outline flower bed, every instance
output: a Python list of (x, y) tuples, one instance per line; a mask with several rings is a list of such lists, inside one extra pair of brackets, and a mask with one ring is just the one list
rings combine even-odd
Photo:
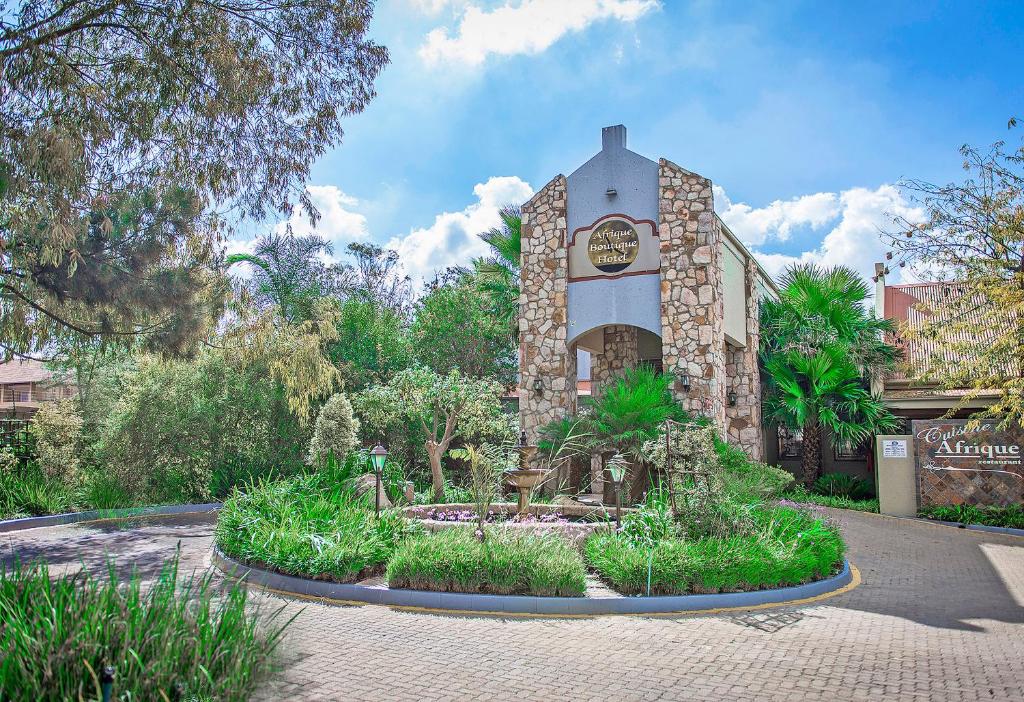
[(385, 512), (378, 521), (372, 512), (346, 492), (330, 488), (330, 480), (322, 480), (317, 476), (307, 476), (282, 481), (263, 483), (246, 493), (236, 492), (225, 502), (218, 519), (216, 541), (224, 553), (245, 563), (269, 568), (287, 574), (339, 582), (352, 582), (382, 571), (398, 544), (406, 535), (410, 524), (395, 513)]
[(449, 592), (575, 597), (583, 596), (586, 589), (586, 570), (580, 555), (564, 540), (554, 535), (538, 535), (507, 528), (488, 529), (486, 539), (482, 544), (469, 530), (453, 529), (405, 540), (398, 548), (386, 568), (389, 587)]
[(621, 533), (595, 535), (585, 543), (586, 562), (618, 591), (627, 594), (647, 594), (650, 576), (650, 595), (667, 595), (748, 591), (802, 584), (831, 575), (841, 569), (845, 546), (835, 526), (805, 510), (776, 507), (754, 511), (754, 522), (749, 532), (720, 538), (683, 539), (677, 536), (660, 539), (648, 545), (639, 545)]

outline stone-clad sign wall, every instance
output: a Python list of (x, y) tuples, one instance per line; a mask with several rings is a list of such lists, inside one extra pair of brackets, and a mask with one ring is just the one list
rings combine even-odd
[(969, 427), (969, 420), (916, 420), (912, 422), (918, 501), (920, 507), (963, 504), (974, 505), (1008, 505), (1024, 503), (1024, 429), (997, 430), (993, 422), (982, 422), (976, 427)]
[(576, 407), (576, 354), (567, 344), (567, 285), (568, 275), (566, 237), (566, 179), (558, 175), (522, 207), (522, 246), (520, 312), (520, 371), (519, 400), (522, 426), (531, 441), (537, 441), (537, 428), (553, 420), (574, 412)]
[(661, 269), (662, 273), (661, 292), (662, 339), (664, 368), (678, 377), (686, 373), (690, 380), (689, 392), (677, 387), (675, 395), (687, 410), (709, 416), (721, 432), (725, 433), (725, 374), (721, 250), (721, 229), (713, 208), (711, 181), (685, 170), (665, 159), (659, 161)]
[[(760, 272), (750, 258), (745, 280), (737, 281), (747, 293), (745, 349), (726, 342), (724, 320), (723, 226), (714, 211), (711, 181), (662, 158), (657, 163), (625, 149), (625, 127), (605, 128), (602, 151), (568, 177), (557, 176), (523, 206), (520, 313), (521, 362), (519, 392), (521, 424), (531, 442), (536, 442), (541, 425), (577, 412), (575, 341), (584, 337), (596, 345), (591, 355), (593, 387), (598, 393), (612, 376), (639, 362), (638, 329), (649, 343), (652, 334), (660, 337), (662, 367), (677, 378), (672, 393), (688, 411), (710, 417), (721, 434), (759, 459), (763, 452), (757, 362), (757, 306), (752, 278)], [(737, 401), (729, 407), (726, 397), (733, 391)]]

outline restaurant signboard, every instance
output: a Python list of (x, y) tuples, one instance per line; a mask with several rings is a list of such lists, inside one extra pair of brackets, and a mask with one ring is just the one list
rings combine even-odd
[(993, 421), (941, 420), (916, 420), (911, 423), (914, 443), (917, 494), (919, 507), (962, 504), (977, 505), (1004, 505), (1024, 503), (1024, 430), (1019, 427), (1000, 430)]

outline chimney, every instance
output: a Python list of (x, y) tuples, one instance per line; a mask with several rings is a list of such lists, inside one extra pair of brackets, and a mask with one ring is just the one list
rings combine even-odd
[(625, 126), (621, 124), (602, 128), (602, 151), (608, 151), (620, 150), (626, 148), (626, 130)]

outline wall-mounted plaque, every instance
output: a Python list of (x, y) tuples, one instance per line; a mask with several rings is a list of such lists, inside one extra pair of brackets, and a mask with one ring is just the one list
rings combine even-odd
[(578, 229), (574, 232), (569, 248), (569, 281), (587, 280), (597, 278), (612, 278), (657, 272), (660, 268), (659, 242), (655, 223), (650, 220), (636, 220), (624, 214), (611, 214), (601, 218), (589, 226)]

